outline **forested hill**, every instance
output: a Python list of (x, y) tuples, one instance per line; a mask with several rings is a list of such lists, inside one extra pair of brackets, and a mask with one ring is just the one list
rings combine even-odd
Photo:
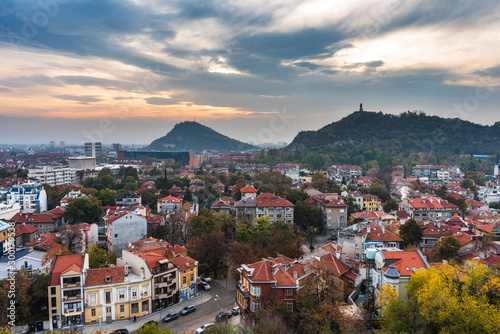
[(232, 151), (240, 151), (251, 150), (257, 148), (249, 144), (244, 143), (221, 134), (212, 129), (197, 122), (189, 121), (177, 123), (172, 130), (164, 136), (153, 141), (147, 148), (150, 150), (159, 150), (163, 151), (170, 150), (178, 151), (183, 150), (192, 150), (196, 151), (209, 150), (216, 150), (225, 152)]
[(399, 154), (422, 153), (439, 155), (446, 154), (494, 154), (500, 151), (500, 121), (491, 126), (485, 126), (456, 118), (452, 119), (443, 118), (436, 116), (428, 116), (423, 113), (407, 112), (397, 115), (385, 114), (378, 112), (357, 111), (339, 121), (330, 124), (316, 131), (303, 131), (297, 135), (287, 149), (293, 151), (303, 151), (303, 150), (334, 154), (343, 146), (362, 146), (368, 150), (377, 148), (390, 155)]

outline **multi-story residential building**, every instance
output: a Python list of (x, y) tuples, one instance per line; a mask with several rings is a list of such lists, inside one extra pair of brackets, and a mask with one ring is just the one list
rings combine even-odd
[(122, 212), (118, 212), (105, 218), (106, 222), (107, 232), (106, 231), (108, 251), (116, 251), (117, 256), (121, 256), (121, 251), (126, 248), (126, 244), (132, 243), (141, 239), (147, 235), (147, 219), (140, 215), (123, 211)]
[(182, 201), (180, 198), (169, 195), (158, 200), (157, 203), (157, 210), (158, 214), (165, 215), (168, 213), (174, 213), (180, 211), (180, 209), (182, 205)]
[(335, 233), (340, 229), (345, 226), (347, 226), (347, 221), (348, 219), (347, 214), (347, 210), (348, 206), (339, 198), (337, 194), (330, 194), (329, 193), (312, 196), (314, 203), (322, 209), (323, 217), (323, 221), (326, 231), (327, 235)]
[(448, 178), (463, 178), (464, 174), (459, 168), (455, 166), (435, 165), (418, 165), (412, 168), (412, 175), (417, 178), (430, 177), (438, 178), (438, 173), (441, 172), (441, 176), (445, 176), (444, 170), (448, 172)]
[(15, 215), (10, 219), (8, 221), (17, 225), (22, 224), (26, 224), (26, 225), (39, 228), (39, 233), (42, 234), (54, 231), (63, 225), (64, 221), (63, 215), (64, 211), (62, 207), (57, 207), (49, 211), (43, 213), (25, 214), (19, 213)]
[(24, 245), (32, 241), (37, 237), (39, 228), (30, 226), (25, 224), (20, 224), (15, 227), (16, 231), (16, 235), (15, 244), (16, 247), (24, 247)]
[(85, 143), (85, 155), (88, 157), (92, 157), (97, 158), (101, 156), (102, 156), (102, 147), (101, 142), (89, 142)]
[(304, 262), (304, 264), (309, 265), (317, 270), (317, 272), (326, 274), (329, 281), (330, 288), (332, 289), (336, 298), (343, 301), (346, 301), (348, 297), (354, 290), (357, 285), (361, 283), (360, 276), (347, 264), (341, 259), (339, 253), (328, 253), (321, 256), (316, 256)]
[(89, 267), (88, 253), (81, 255), (73, 255), (57, 256), (52, 267), (48, 289), (48, 295), (49, 315), (51, 323), (51, 329), (60, 328), (68, 328), (83, 325), (84, 319), (84, 294), (85, 274)]
[(352, 165), (333, 165), (328, 168), (328, 172), (333, 176), (338, 175), (342, 175), (349, 179), (354, 179), (358, 178), (362, 176), (362, 169), (360, 166)]
[(90, 269), (86, 272), (85, 281), (85, 323), (90, 323), (107, 322), (143, 316), (151, 313), (151, 280), (148, 278), (141, 277), (129, 271), (129, 267), (107, 267), (109, 268)]
[(133, 272), (142, 276), (151, 278), (152, 282), (152, 308), (153, 312), (179, 301), (179, 289), (181, 281), (179, 267), (169, 260), (179, 256), (187, 256), (187, 250), (183, 247), (176, 245), (173, 246), (163, 240), (159, 240), (152, 238), (148, 238), (140, 240), (129, 245), (122, 253), (122, 257), (117, 260), (117, 264), (130, 266)]
[(300, 168), (298, 164), (289, 164), (283, 163), (285, 164), (279, 164), (273, 167), (273, 171), (279, 171), (281, 172), (292, 179), (298, 177), (300, 174)]
[(237, 290), (237, 295), (236, 302), (243, 320), (250, 326), (257, 326), (259, 323), (258, 312), (266, 307), (276, 307), (283, 301), (291, 312), (296, 312), (296, 297), (299, 287), (298, 276), (298, 272), (291, 274), (287, 271), (285, 266), (271, 259), (263, 259), (263, 260), (252, 264), (244, 265), (237, 269), (240, 274)]
[(26, 183), (20, 183), (12, 186), (10, 190), (7, 194), (7, 205), (11, 205), (17, 202), (20, 206), (20, 212), (24, 214), (24, 213), (28, 213), (43, 212), (47, 211), (47, 195), (45, 190), (41, 184), (34, 182), (28, 182)]
[(363, 201), (362, 206), (361, 208), (365, 211), (375, 211), (379, 210), (379, 206), (381, 205), (381, 201), (378, 197), (374, 195), (366, 194), (367, 195), (363, 195)]
[(394, 288), (398, 295), (399, 300), (407, 300), (407, 286), (412, 275), (418, 270), (423, 268), (425, 269), (429, 267), (429, 264), (426, 259), (420, 251), (421, 250), (411, 251), (385, 251), (373, 249), (369, 251), (375, 252), (375, 268), (372, 269), (372, 273), (373, 285), (376, 289), (380, 289), (385, 284), (387, 284)]
[(247, 198), (243, 198), (235, 204), (236, 214), (236, 216), (238, 220), (242, 220), (244, 219), (249, 221), (253, 221), (256, 217), (256, 210), (257, 206), (255, 197), (251, 197)]
[(131, 207), (139, 205), (141, 205), (141, 198), (142, 198), (140, 194), (129, 190), (126, 190), (126, 191), (116, 195), (115, 198), (117, 207), (118, 206)]
[(250, 186), (246, 186), (240, 189), (241, 197), (243, 199), (253, 198), (257, 197), (257, 191), (254, 187)]
[(220, 198), (214, 202), (211, 206), (211, 210), (212, 210), (217, 213), (230, 213), (231, 211), (232, 210), (230, 201), (225, 199)]
[(417, 221), (426, 220), (424, 219), (433, 220), (439, 220), (448, 218), (459, 212), (459, 208), (455, 205), (450, 203), (443, 199), (429, 195), (424, 197), (416, 198), (404, 198), (400, 204), (400, 209), (406, 211)]
[(257, 196), (256, 201), (256, 216), (257, 218), (265, 216), (268, 216), (271, 222), (274, 223), (280, 220), (282, 220), (289, 224), (293, 224), (294, 220), (294, 206), (292, 203), (285, 199), (270, 193), (264, 193)]
[(96, 157), (80, 156), (78, 157), (72, 157), (68, 158), (68, 160), (69, 166), (77, 171), (95, 170), (96, 166)]
[(179, 255), (175, 257), (168, 260), (177, 267), (179, 272), (178, 279), (179, 294), (181, 300), (186, 300), (194, 297), (197, 292), (197, 283), (199, 279), (198, 272), (198, 262), (186, 255)]
[(353, 225), (339, 233), (338, 244), (342, 246), (342, 250), (350, 257), (358, 261), (365, 259), (365, 253), (367, 249), (380, 248), (399, 248), (402, 241), (403, 240), (391, 232), (385, 229), (385, 227), (373, 223), (369, 223), (364, 226), (361, 224)]
[(42, 184), (47, 184), (52, 186), (59, 185), (71, 184), (75, 182), (76, 173), (75, 169), (68, 166), (39, 166), (41, 167), (32, 168), (28, 169), (28, 178), (34, 179), (38, 182)]
[(13, 246), (12, 243), (9, 243), (9, 237), (13, 236), (12, 235), (12, 230), (10, 229), (14, 227), (13, 226), (6, 222), (2, 220), (0, 220), (0, 258), (4, 256), (2, 255), (7, 252), (10, 247)]

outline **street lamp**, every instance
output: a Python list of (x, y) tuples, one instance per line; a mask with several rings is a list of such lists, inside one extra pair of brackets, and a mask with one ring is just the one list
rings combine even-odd
[(101, 329), (99, 329), (101, 332), (102, 324), (101, 323), (102, 315), (101, 313), (99, 316), (99, 328)]

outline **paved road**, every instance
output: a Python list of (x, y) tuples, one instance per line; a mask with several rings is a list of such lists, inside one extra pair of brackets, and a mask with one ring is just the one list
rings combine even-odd
[[(188, 331), (195, 330), (202, 325), (215, 322), (215, 317), (221, 308), (223, 312), (230, 312), (231, 308), (234, 306), (236, 297), (236, 290), (228, 290), (220, 286), (220, 285), (212, 281), (210, 293), (212, 299), (208, 302), (198, 306), (196, 312), (183, 316), (179, 316), (179, 318), (168, 323), (161, 322), (160, 327), (162, 329), (169, 328), (179, 334), (184, 330)], [(239, 316), (234, 316), (230, 319), (233, 324), (239, 323)]]

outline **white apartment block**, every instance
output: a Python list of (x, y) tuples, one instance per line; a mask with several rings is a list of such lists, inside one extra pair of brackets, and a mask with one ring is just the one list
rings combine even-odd
[(30, 182), (27, 183), (14, 185), (7, 194), (7, 205), (12, 205), (15, 203), (19, 204), (21, 213), (30, 213), (43, 212), (47, 211), (47, 195), (45, 190), (41, 184)]
[(28, 177), (35, 179), (39, 182), (43, 184), (47, 184), (53, 186), (58, 185), (71, 184), (75, 182), (76, 170), (68, 166), (42, 166), (31, 169), (28, 169)]

